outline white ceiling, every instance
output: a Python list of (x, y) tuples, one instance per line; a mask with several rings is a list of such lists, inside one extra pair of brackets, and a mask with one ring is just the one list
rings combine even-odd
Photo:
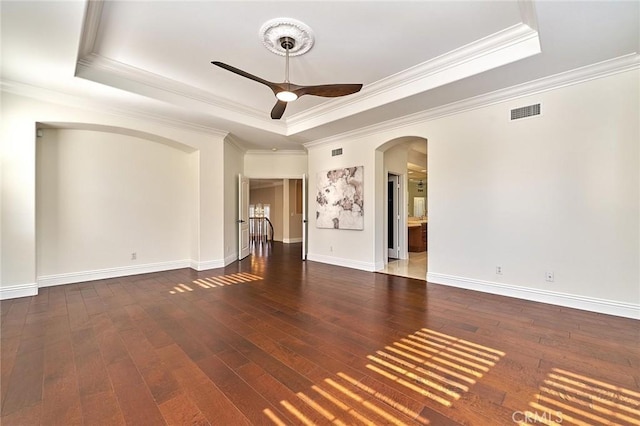
[[(307, 1), (303, 2), (231, 1), (60, 1), (1, 1), (2, 89), (19, 93), (50, 97), (84, 106), (145, 115), (179, 123), (227, 132), (248, 149), (302, 150), (303, 143), (437, 107), (603, 61), (636, 54), (640, 47), (640, 3), (636, 1), (403, 1)], [(289, 105), (282, 120), (270, 120), (269, 113), (276, 101), (271, 91), (265, 86), (211, 65), (212, 60), (222, 61), (270, 81), (284, 81), (284, 58), (267, 51), (257, 34), (264, 21), (279, 17), (292, 17), (312, 27), (316, 43), (309, 53), (291, 59), (291, 81), (297, 84), (364, 83), (361, 93), (334, 99), (305, 96)]]

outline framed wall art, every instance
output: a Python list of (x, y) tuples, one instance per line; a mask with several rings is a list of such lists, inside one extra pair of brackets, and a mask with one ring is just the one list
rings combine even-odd
[(364, 230), (363, 205), (363, 166), (356, 166), (320, 172), (317, 174), (316, 215), (316, 228), (359, 230)]

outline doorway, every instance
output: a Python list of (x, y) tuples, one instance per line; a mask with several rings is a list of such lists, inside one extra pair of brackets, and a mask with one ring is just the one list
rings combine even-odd
[(408, 136), (388, 141), (388, 148), (384, 150), (384, 166), (387, 184), (386, 193), (387, 202), (385, 226), (383, 230), (386, 240), (384, 256), (385, 258), (384, 267), (380, 272), (395, 275), (426, 280), (428, 258), (427, 254), (428, 218), (427, 139), (420, 137)]
[[(248, 224), (249, 245), (252, 245), (251, 255), (270, 249), (274, 242), (293, 247), (300, 247), (303, 260), (306, 256), (304, 243), (306, 239), (305, 224), (306, 202), (305, 204), (306, 180), (304, 175), (300, 178), (254, 178), (248, 179), (248, 199), (246, 203), (246, 213)], [(240, 209), (244, 209), (241, 204)]]
[(400, 199), (400, 176), (395, 174), (390, 173), (388, 174), (387, 197), (387, 221), (388, 259), (400, 259), (400, 237), (399, 233), (400, 229), (400, 209), (399, 205)]

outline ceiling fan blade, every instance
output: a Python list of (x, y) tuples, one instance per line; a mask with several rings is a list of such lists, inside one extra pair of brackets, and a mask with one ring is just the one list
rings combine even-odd
[(263, 84), (269, 87), (273, 90), (275, 90), (274, 87), (277, 88), (275, 84), (271, 82), (244, 71), (227, 64), (217, 61), (211, 61), (212, 64), (244, 77)]
[(280, 119), (284, 113), (285, 110), (287, 105), (287, 102), (282, 101), (278, 100), (271, 112), (271, 118), (274, 119)]
[(303, 86), (293, 92), (299, 96), (306, 95), (310, 95), (326, 97), (339, 97), (355, 93), (360, 91), (363, 85), (361, 84), (329, 84), (327, 85)]

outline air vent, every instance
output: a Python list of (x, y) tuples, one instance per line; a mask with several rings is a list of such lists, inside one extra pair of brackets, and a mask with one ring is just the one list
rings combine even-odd
[(332, 156), (335, 156), (342, 155), (343, 152), (342, 148), (340, 148), (332, 150)]
[(511, 120), (514, 120), (533, 116), (540, 115), (541, 111), (541, 104), (535, 104), (531, 105), (514, 109), (511, 110)]

